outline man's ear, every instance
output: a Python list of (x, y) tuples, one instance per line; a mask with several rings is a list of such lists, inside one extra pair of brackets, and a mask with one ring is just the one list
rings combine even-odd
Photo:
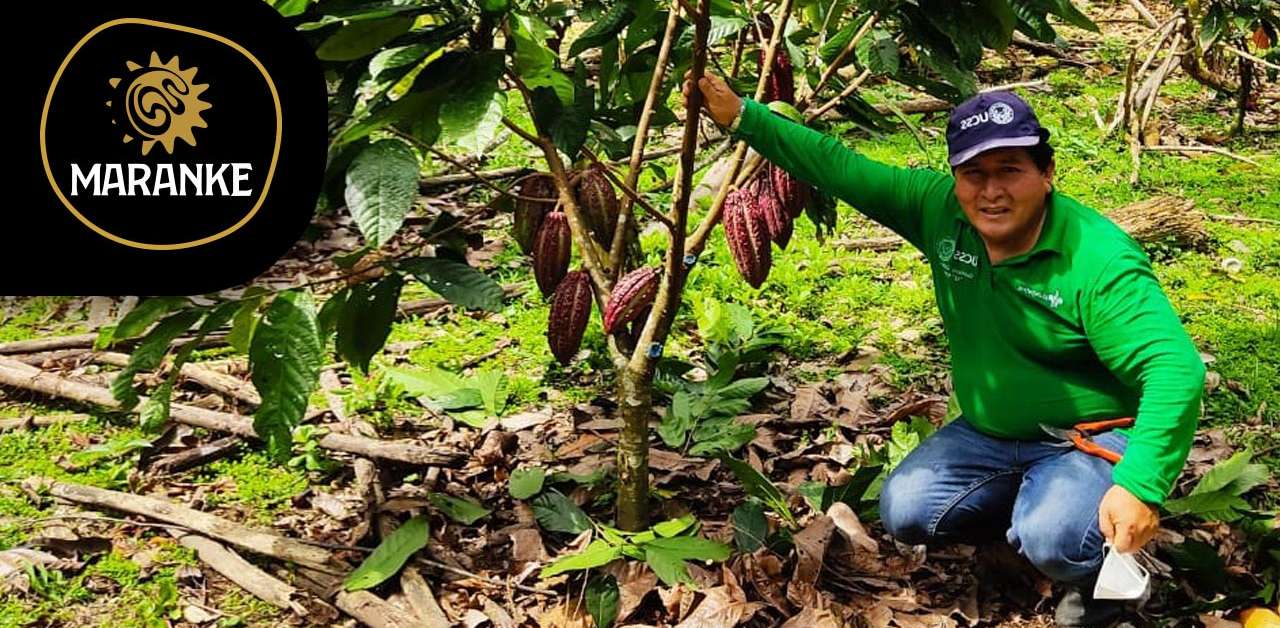
[(1051, 192), (1053, 188), (1053, 182), (1055, 171), (1055, 161), (1051, 159), (1048, 165), (1044, 172), (1044, 176), (1046, 191), (1046, 193)]

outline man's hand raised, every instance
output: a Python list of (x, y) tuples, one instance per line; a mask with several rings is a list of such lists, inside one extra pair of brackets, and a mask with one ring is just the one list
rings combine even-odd
[[(741, 107), (741, 100), (723, 79), (713, 74), (707, 73), (700, 80), (698, 86), (703, 96), (705, 109), (714, 121), (721, 126), (726, 127), (730, 126), (738, 115)], [(686, 72), (682, 89), (686, 104), (690, 96), (691, 84), (691, 70)]]

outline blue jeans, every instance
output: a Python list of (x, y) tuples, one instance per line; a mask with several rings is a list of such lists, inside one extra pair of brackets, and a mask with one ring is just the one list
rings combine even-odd
[[(1070, 447), (1055, 447), (1046, 442), (1005, 440), (981, 434), (961, 416), (926, 439), (889, 474), (880, 495), (880, 515), (884, 526), (896, 538), (909, 544), (961, 542), (974, 544), (1003, 537), (1047, 577), (1067, 583), (1092, 578), (1101, 567), (1103, 538), (1099, 525), (1098, 508), (1102, 497), (1112, 485), (1112, 463)], [(1126, 437), (1112, 431), (1093, 437), (1096, 442), (1118, 453), (1124, 453)]]

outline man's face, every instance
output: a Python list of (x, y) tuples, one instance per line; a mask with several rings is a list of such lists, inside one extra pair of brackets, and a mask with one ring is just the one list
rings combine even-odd
[(954, 168), (956, 182), (955, 193), (963, 211), (985, 241), (992, 244), (1017, 243), (1038, 227), (1043, 213), (1046, 196), (1051, 188), (1054, 169), (1052, 162), (1045, 171), (1039, 170), (1025, 149), (1016, 147), (988, 150)]

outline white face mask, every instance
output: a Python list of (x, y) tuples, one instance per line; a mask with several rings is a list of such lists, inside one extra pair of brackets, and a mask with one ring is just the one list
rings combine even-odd
[(1137, 562), (1133, 555), (1115, 551), (1110, 543), (1104, 543), (1104, 560), (1093, 593), (1094, 599), (1136, 599), (1142, 596), (1146, 590), (1150, 577), (1148, 571)]

